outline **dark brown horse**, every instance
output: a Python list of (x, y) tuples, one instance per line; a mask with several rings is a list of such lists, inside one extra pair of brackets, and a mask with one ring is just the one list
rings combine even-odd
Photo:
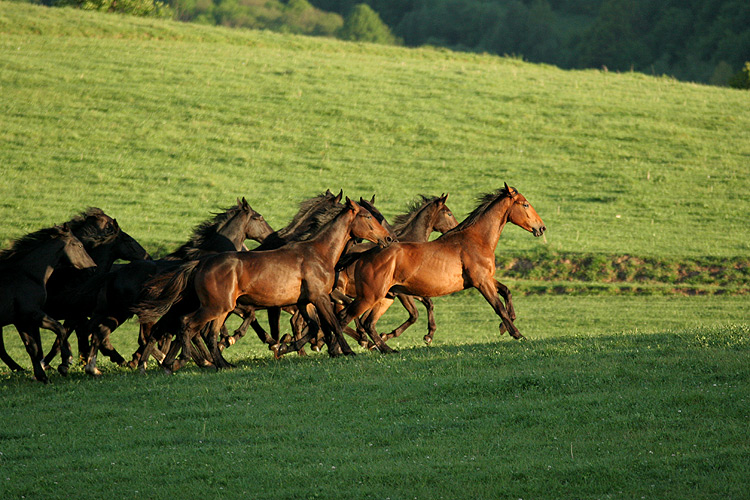
[(501, 328), (505, 327), (514, 338), (523, 338), (511, 319), (514, 312), (509, 313), (498, 294), (508, 295), (507, 289), (494, 278), (495, 268), (495, 250), (502, 231), (508, 221), (540, 237), (546, 229), (542, 220), (524, 196), (506, 184), (504, 188), (484, 196), (480, 204), (463, 222), (434, 241), (423, 243), (396, 243), (383, 250), (366, 255), (357, 262), (355, 270), (356, 299), (341, 314), (342, 326), (348, 324), (352, 319), (370, 311), (363, 325), (379, 350), (386, 352), (391, 350), (375, 330), (376, 323), (389, 304), (383, 301), (389, 291), (427, 297), (441, 296), (472, 287), (477, 289), (490, 304), (502, 320)]
[[(41, 365), (42, 357), (40, 328), (48, 329), (56, 333), (59, 338), (65, 334), (63, 326), (44, 312), (42, 308), (46, 299), (46, 284), (54, 269), (67, 261), (78, 269), (94, 267), (95, 263), (85, 251), (82, 243), (73, 234), (67, 226), (55, 226), (28, 235), (14, 242), (11, 248), (0, 252), (0, 348), (0, 357), (9, 365), (2, 342), (2, 326), (13, 324), (21, 337), (31, 360), (35, 379), (46, 383), (48, 379)], [(63, 346), (63, 355), (70, 356), (69, 352)]]
[[(96, 268), (77, 269), (71, 266), (62, 265), (55, 269), (46, 284), (47, 300), (44, 307), (44, 312), (60, 322), (65, 321), (66, 339), (75, 322), (70, 322), (71, 317), (79, 317), (81, 307), (75, 297), (75, 291), (71, 289), (100, 271), (106, 271), (109, 259), (107, 257), (120, 234), (120, 230), (116, 220), (104, 213), (100, 208), (90, 207), (65, 223), (72, 233), (83, 245), (86, 251), (96, 264)], [(3, 351), (0, 355), (13, 370), (21, 369), (4, 350), (4, 346), (0, 346)], [(50, 358), (60, 351), (58, 338), (56, 338)], [(61, 373), (65, 374), (70, 361), (65, 359), (60, 368)], [(41, 365), (46, 370), (49, 366), (45, 359)], [(89, 343), (87, 339), (78, 347)]]
[[(85, 326), (96, 304), (96, 295), (82, 293), (88, 281), (109, 271), (116, 260), (136, 261), (141, 260), (151, 260), (148, 252), (133, 238), (120, 228), (116, 220), (111, 218), (98, 208), (89, 208), (84, 212), (70, 220), (68, 224), (75, 235), (79, 237), (85, 248), (96, 264), (95, 271), (70, 268), (59, 269), (54, 272), (47, 284), (48, 297), (44, 309), (50, 316), (63, 322), (67, 332), (66, 337), (74, 330), (77, 332), (79, 357), (84, 360), (89, 350), (89, 339)], [(46, 371), (54, 358), (60, 351), (60, 344), (57, 339), (42, 363)], [(64, 360), (58, 369), (64, 375), (67, 371), (70, 360)], [(92, 234), (90, 228), (96, 228), (106, 220), (106, 229)]]
[[(213, 322), (212, 332), (209, 336), (211, 353), (217, 368), (230, 366), (222, 357), (216, 342), (220, 327), (237, 302), (263, 308), (296, 305), (308, 323), (310, 330), (316, 333), (318, 325), (308, 313), (307, 306), (314, 305), (328, 336), (329, 355), (353, 354), (342, 335), (329, 297), (334, 285), (334, 267), (351, 237), (362, 238), (385, 245), (392, 239), (385, 229), (364, 209), (347, 198), (345, 206), (333, 220), (323, 226), (316, 235), (305, 241), (288, 244), (278, 249), (261, 252), (227, 252), (185, 264), (177, 271), (153, 281), (146, 298), (134, 309), (142, 322), (153, 321), (167, 312), (189, 287), (198, 297), (200, 307), (182, 317), (179, 335), (181, 342), (173, 345), (162, 365), (169, 371), (177, 370), (191, 358), (190, 340), (208, 323)], [(181, 347), (180, 359), (175, 359)]]
[[(199, 225), (195, 228), (189, 241), (163, 259), (152, 261), (140, 261), (121, 266), (116, 266), (114, 270), (98, 278), (87, 286), (98, 294), (98, 301), (88, 328), (92, 336), (92, 344), (87, 357), (86, 374), (99, 375), (99, 370), (95, 367), (99, 348), (107, 352), (114, 363), (125, 364), (125, 360), (114, 350), (109, 339), (111, 332), (133, 315), (130, 308), (136, 301), (145, 283), (150, 279), (160, 273), (174, 270), (182, 264), (184, 259), (189, 259), (218, 252), (240, 250), (246, 238), (263, 242), (273, 231), (263, 217), (250, 206), (246, 199), (242, 198), (236, 205), (225, 210)], [(145, 335), (142, 331), (139, 341), (142, 345), (134, 355), (133, 366), (139, 361), (141, 353), (145, 348)]]
[[(419, 200), (411, 205), (406, 213), (395, 217), (392, 230), (397, 242), (426, 242), (434, 231), (444, 233), (455, 227), (458, 223), (452, 212), (445, 204), (448, 194), (430, 197), (421, 195)], [(434, 317), (434, 307), (430, 297), (414, 297), (409, 294), (395, 294), (409, 314), (409, 318), (403, 323), (387, 335), (383, 336), (384, 340), (398, 336), (418, 320), (418, 313), (414, 303), (415, 299), (423, 303), (427, 309), (428, 315), (428, 332), (424, 339), (429, 343), (432, 339), (436, 328)], [(337, 291), (341, 291), (351, 297), (355, 296), (354, 275), (356, 261), (349, 264), (341, 271), (337, 285)], [(354, 332), (345, 327), (345, 331), (367, 346), (366, 332), (362, 331)], [(351, 254), (356, 259), (356, 252), (364, 252), (370, 250), (371, 245), (364, 243), (353, 248)], [(385, 300), (393, 302), (394, 294), (389, 294)], [(339, 294), (337, 298), (344, 300)]]

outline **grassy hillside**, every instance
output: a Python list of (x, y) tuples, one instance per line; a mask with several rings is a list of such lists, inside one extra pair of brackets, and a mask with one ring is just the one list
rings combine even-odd
[[(300, 200), (331, 187), (355, 197), (376, 195), (385, 215), (394, 216), (418, 193), (450, 192), (449, 204), (460, 219), (475, 206), (474, 197), (508, 182), (528, 196), (548, 225), (547, 245), (515, 227), (505, 229), (498, 254), (504, 281), (509, 275), (525, 343), (497, 336), (498, 321), (482, 297), (471, 291), (436, 299), (437, 334), (431, 348), (423, 347), (424, 319), (392, 343), (402, 354), (383, 356), (357, 348), (357, 358), (332, 360), (324, 353), (275, 361), (252, 335), (225, 352), (238, 368), (213, 374), (191, 366), (169, 378), (153, 367), (143, 376), (99, 359), (104, 376), (93, 381), (77, 366), (66, 379), (54, 372), (47, 387), (0, 366), (0, 498), (285, 498), (693, 498), (739, 498), (747, 480), (748, 326), (746, 296), (720, 296), (747, 287), (750, 132), (749, 94), (630, 74), (565, 71), (509, 59), (426, 49), (410, 50), (37, 7), (0, 1), (0, 242), (63, 220), (91, 205), (102, 207), (155, 255), (175, 248), (209, 213), (243, 196), (276, 227), (284, 226)], [(113, 335), (115, 346), (126, 355), (134, 349), (136, 328), (131, 321)], [(12, 356), (28, 368), (30, 362), (13, 328), (5, 327), (4, 340)], [(387, 332), (404, 318), (404, 311), (389, 312), (378, 325)], [(674, 288), (690, 289), (714, 296), (674, 296)], [(624, 293), (619, 275), (638, 283)]]
[[(376, 194), (385, 214), (395, 215), (418, 193), (451, 192), (450, 204), (460, 218), (475, 206), (474, 196), (508, 182), (529, 197), (549, 227), (547, 250), (644, 256), (746, 256), (750, 247), (746, 222), (749, 200), (750, 117), (746, 93), (630, 74), (564, 71), (505, 58), (422, 49), (410, 50), (256, 32), (246, 32), (0, 2), (0, 95), (1, 241), (5, 241), (47, 224), (61, 221), (88, 205), (100, 205), (155, 254), (170, 249), (186, 238), (191, 227), (242, 194), (277, 228), (286, 223), (300, 199), (328, 188), (342, 188), (351, 196)], [(514, 227), (504, 233), (500, 251), (518, 253), (543, 245)]]

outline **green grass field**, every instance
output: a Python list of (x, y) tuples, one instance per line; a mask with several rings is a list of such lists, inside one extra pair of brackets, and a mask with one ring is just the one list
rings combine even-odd
[[(527, 196), (548, 225), (547, 244), (512, 226), (504, 231), (497, 254), (502, 264), (510, 257), (535, 263), (531, 272), (506, 269), (514, 295), (524, 343), (497, 335), (498, 320), (479, 294), (469, 291), (436, 300), (437, 333), (432, 347), (423, 347), (424, 319), (390, 344), (402, 351), (390, 357), (361, 351), (355, 359), (332, 360), (324, 353), (275, 361), (252, 335), (225, 352), (235, 369), (213, 374), (191, 365), (171, 378), (152, 366), (145, 377), (99, 359), (104, 377), (91, 379), (77, 366), (66, 379), (54, 372), (47, 387), (0, 366), (0, 498), (448, 498), (745, 498), (750, 466), (747, 293), (750, 246), (750, 101), (747, 93), (634, 74), (561, 70), (511, 59), (430, 49), (404, 49), (107, 15), (0, 1), (0, 244), (70, 217), (89, 206), (100, 206), (154, 255), (162, 255), (186, 240), (194, 226), (243, 195), (276, 229), (285, 225), (301, 200), (330, 188), (356, 198), (375, 194), (384, 214), (392, 219), (418, 194), (450, 193), (449, 202), (459, 220), (475, 207), (475, 196), (509, 183)], [(134, 348), (136, 327), (131, 321), (114, 334), (114, 345), (126, 355)], [(10, 354), (24, 366), (31, 366), (13, 327), (3, 328)], [(404, 311), (388, 312), (379, 325), (384, 332), (401, 322)], [(648, 264), (636, 273), (613, 265), (625, 257)]]

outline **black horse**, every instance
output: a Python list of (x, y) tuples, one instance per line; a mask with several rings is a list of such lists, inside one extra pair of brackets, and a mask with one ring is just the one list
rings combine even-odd
[[(0, 357), (12, 369), (17, 370), (22, 369), (6, 354), (2, 340), (2, 326), (13, 324), (21, 337), (31, 360), (35, 379), (46, 383), (48, 379), (41, 365), (42, 356), (40, 328), (48, 329), (56, 333), (59, 339), (65, 332), (63, 326), (44, 312), (42, 308), (46, 300), (46, 284), (54, 269), (66, 261), (78, 269), (94, 267), (95, 263), (86, 252), (82, 243), (77, 239), (67, 225), (39, 230), (15, 241), (9, 249), (0, 252)], [(63, 344), (63, 356), (70, 356)]]
[[(104, 213), (101, 209), (93, 207), (80, 213), (65, 223), (75, 237), (79, 239), (87, 253), (93, 258), (100, 253), (100, 249), (112, 244), (119, 231), (116, 221)], [(50, 276), (46, 286), (48, 298), (48, 303), (55, 296), (60, 294), (61, 289), (72, 279), (80, 279), (91, 276), (97, 271), (93, 269), (76, 269), (69, 265), (61, 264)], [(68, 303), (65, 307), (60, 307), (53, 311), (49, 310), (46, 304), (44, 310), (50, 316), (61, 321), (76, 309), (74, 305)], [(13, 370), (21, 369), (4, 350), (4, 346), (0, 346), (0, 355)], [(53, 349), (55, 354), (60, 351), (60, 342), (56, 337)], [(102, 264), (102, 259), (93, 259), (98, 266)], [(61, 369), (64, 373), (67, 369), (67, 365)], [(46, 369), (44, 360), (41, 365)], [(68, 293), (67, 299), (72, 296)]]
[[(97, 208), (91, 208), (68, 222), (74, 234), (88, 233), (92, 217), (107, 220), (108, 231), (98, 235), (94, 234), (79, 238), (97, 266), (95, 271), (83, 271), (68, 267), (57, 270), (52, 275), (47, 285), (48, 297), (44, 309), (49, 315), (64, 323), (66, 330), (66, 340), (72, 330), (77, 332), (79, 359), (84, 360), (89, 351), (89, 338), (85, 326), (96, 304), (96, 293), (85, 293), (87, 282), (96, 276), (110, 271), (116, 260), (134, 261), (151, 259), (147, 251), (133, 238), (120, 228), (119, 224)], [(47, 370), (55, 356), (60, 352), (60, 342), (56, 339), (55, 343), (43, 361), (42, 366)], [(63, 360), (57, 370), (66, 375), (71, 360)]]

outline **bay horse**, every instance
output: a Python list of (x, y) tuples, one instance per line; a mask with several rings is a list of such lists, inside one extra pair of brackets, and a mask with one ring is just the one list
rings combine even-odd
[[(0, 346), (0, 357), (13, 368), (21, 368), (17, 365), (11, 366), (2, 341), (2, 326), (13, 324), (21, 337), (32, 363), (34, 376), (36, 380), (46, 383), (48, 378), (41, 365), (42, 356), (40, 328), (51, 330), (59, 337), (65, 334), (63, 326), (44, 312), (42, 308), (46, 299), (46, 284), (54, 269), (66, 262), (79, 269), (95, 267), (95, 263), (86, 252), (81, 241), (77, 239), (68, 226), (64, 225), (40, 230), (25, 236), (15, 241), (10, 248), (0, 252)], [(63, 346), (63, 354), (69, 357), (70, 353)]]
[[(251, 251), (261, 251), (278, 249), (289, 243), (308, 239), (320, 228), (322, 219), (330, 210), (344, 208), (340, 202), (343, 195), (343, 190), (335, 196), (328, 188), (326, 192), (301, 202), (298, 211), (287, 226), (273, 233), (262, 241), (260, 245)], [(238, 304), (233, 312), (244, 319), (241, 325), (235, 330), (233, 335), (223, 335), (218, 348), (223, 349), (235, 343), (245, 335), (248, 327), (252, 326), (260, 340), (267, 344), (272, 345), (277, 343), (280, 335), (279, 322), (282, 308), (274, 307), (268, 308), (268, 320), (271, 332), (270, 334), (261, 327), (255, 316), (256, 309)], [(286, 307), (285, 310), (292, 315), (291, 326), (295, 328), (297, 312), (295, 307)], [(377, 213), (372, 214), (377, 220)]]
[(370, 311), (363, 324), (377, 348), (383, 352), (391, 351), (374, 328), (388, 304), (382, 302), (389, 291), (427, 297), (442, 296), (472, 287), (478, 290), (502, 320), (501, 329), (505, 328), (516, 340), (523, 337), (513, 322), (514, 312), (509, 313), (498, 294), (509, 297), (507, 288), (495, 279), (495, 252), (501, 233), (508, 221), (540, 237), (546, 230), (544, 223), (527, 199), (515, 189), (505, 184), (503, 188), (483, 196), (478, 207), (460, 224), (434, 241), (419, 243), (395, 243), (384, 249), (367, 255), (358, 260), (355, 269), (356, 299), (340, 313), (341, 325), (345, 326), (354, 318)]
[[(448, 193), (440, 196), (430, 196), (420, 195), (419, 199), (410, 205), (406, 213), (396, 216), (392, 228), (394, 236), (398, 242), (426, 242), (434, 231), (444, 233), (457, 226), (458, 222), (446, 204)], [(429, 297), (416, 297), (406, 294), (399, 293), (388, 295), (387, 300), (393, 301), (394, 296), (400, 301), (409, 314), (409, 318), (387, 335), (383, 336), (384, 340), (400, 335), (418, 319), (418, 314), (413, 300), (418, 300), (425, 305), (428, 315), (428, 333), (424, 338), (428, 343), (432, 340), (436, 327), (434, 319), (434, 305)], [(350, 297), (354, 297), (356, 293), (354, 282), (354, 277), (357, 255), (352, 255), (352, 262), (346, 264), (345, 268), (341, 270), (337, 284), (337, 292), (341, 292)], [(347, 327), (344, 331), (368, 348), (366, 334), (363, 330), (355, 332)], [(365, 252), (371, 249), (372, 245), (364, 243), (352, 249), (352, 254), (359, 252)], [(348, 304), (350, 301), (336, 293), (335, 297)]]
[[(312, 331), (316, 332), (319, 326), (308, 312), (307, 305), (315, 306), (327, 336), (330, 355), (353, 354), (342, 334), (329, 297), (334, 285), (335, 265), (351, 237), (367, 239), (385, 246), (391, 241), (390, 235), (366, 210), (347, 198), (345, 206), (336, 217), (321, 228), (316, 235), (305, 241), (288, 244), (278, 249), (261, 252), (227, 252), (188, 263), (169, 275), (165, 275), (153, 280), (146, 296), (134, 309), (141, 322), (155, 320), (167, 312), (186, 290), (194, 292), (199, 300), (199, 308), (182, 316), (179, 334), (180, 344), (174, 344), (162, 364), (169, 373), (173, 372), (185, 365), (191, 358), (190, 339), (209, 323), (214, 322), (209, 337), (211, 354), (218, 369), (231, 366), (223, 358), (216, 342), (220, 326), (238, 302), (262, 308), (296, 305)], [(180, 358), (175, 357), (181, 347)]]
[[(340, 201), (343, 195), (342, 190), (335, 196), (329, 189), (323, 193), (302, 201), (297, 212), (289, 223), (283, 228), (272, 233), (259, 241), (260, 245), (252, 250), (253, 252), (276, 249), (292, 242), (307, 239), (320, 227), (322, 218), (327, 216), (330, 210), (344, 208)], [(218, 348), (223, 349), (233, 344), (245, 334), (248, 327), (252, 326), (261, 341), (270, 345), (278, 343), (280, 314), (282, 308), (274, 307), (268, 308), (268, 319), (271, 331), (270, 335), (260, 325), (255, 316), (256, 308), (241, 304), (237, 304), (233, 313), (243, 318), (243, 324), (230, 336), (225, 332), (226, 328), (222, 326), (222, 337)], [(148, 331), (149, 343), (152, 339), (163, 343), (164, 349), (168, 349), (172, 334), (179, 329), (178, 319), (196, 307), (198, 302), (184, 301), (180, 306), (171, 309), (167, 315), (160, 318), (158, 322), (152, 325), (148, 323), (142, 324), (143, 331)], [(141, 372), (145, 372), (147, 360), (152, 354), (161, 362), (164, 357), (163, 353), (151, 347), (144, 356), (146, 346), (144, 342), (134, 356), (131, 366), (137, 365)], [(203, 366), (212, 366), (211, 357), (200, 337), (196, 336), (193, 341), (198, 351), (194, 351), (194, 361)], [(283, 308), (293, 315), (292, 325), (295, 324), (296, 307)], [(202, 333), (206, 332), (206, 327)]]
[[(157, 260), (132, 262), (126, 265), (114, 266), (113, 270), (97, 278), (86, 286), (97, 295), (97, 304), (87, 327), (92, 336), (92, 344), (87, 355), (85, 371), (91, 375), (99, 375), (100, 371), (96, 367), (96, 358), (100, 348), (110, 354), (110, 358), (116, 363), (122, 365), (127, 363), (111, 344), (110, 334), (134, 314), (129, 310), (136, 302), (145, 283), (154, 276), (178, 268), (185, 260), (218, 252), (240, 250), (246, 239), (262, 241), (274, 231), (259, 213), (252, 208), (244, 197), (234, 206), (226, 209), (196, 227), (189, 241), (162, 259)], [(139, 361), (141, 354), (146, 346), (146, 333), (142, 331), (139, 337), (140, 347), (134, 354), (130, 365), (134, 367)]]

